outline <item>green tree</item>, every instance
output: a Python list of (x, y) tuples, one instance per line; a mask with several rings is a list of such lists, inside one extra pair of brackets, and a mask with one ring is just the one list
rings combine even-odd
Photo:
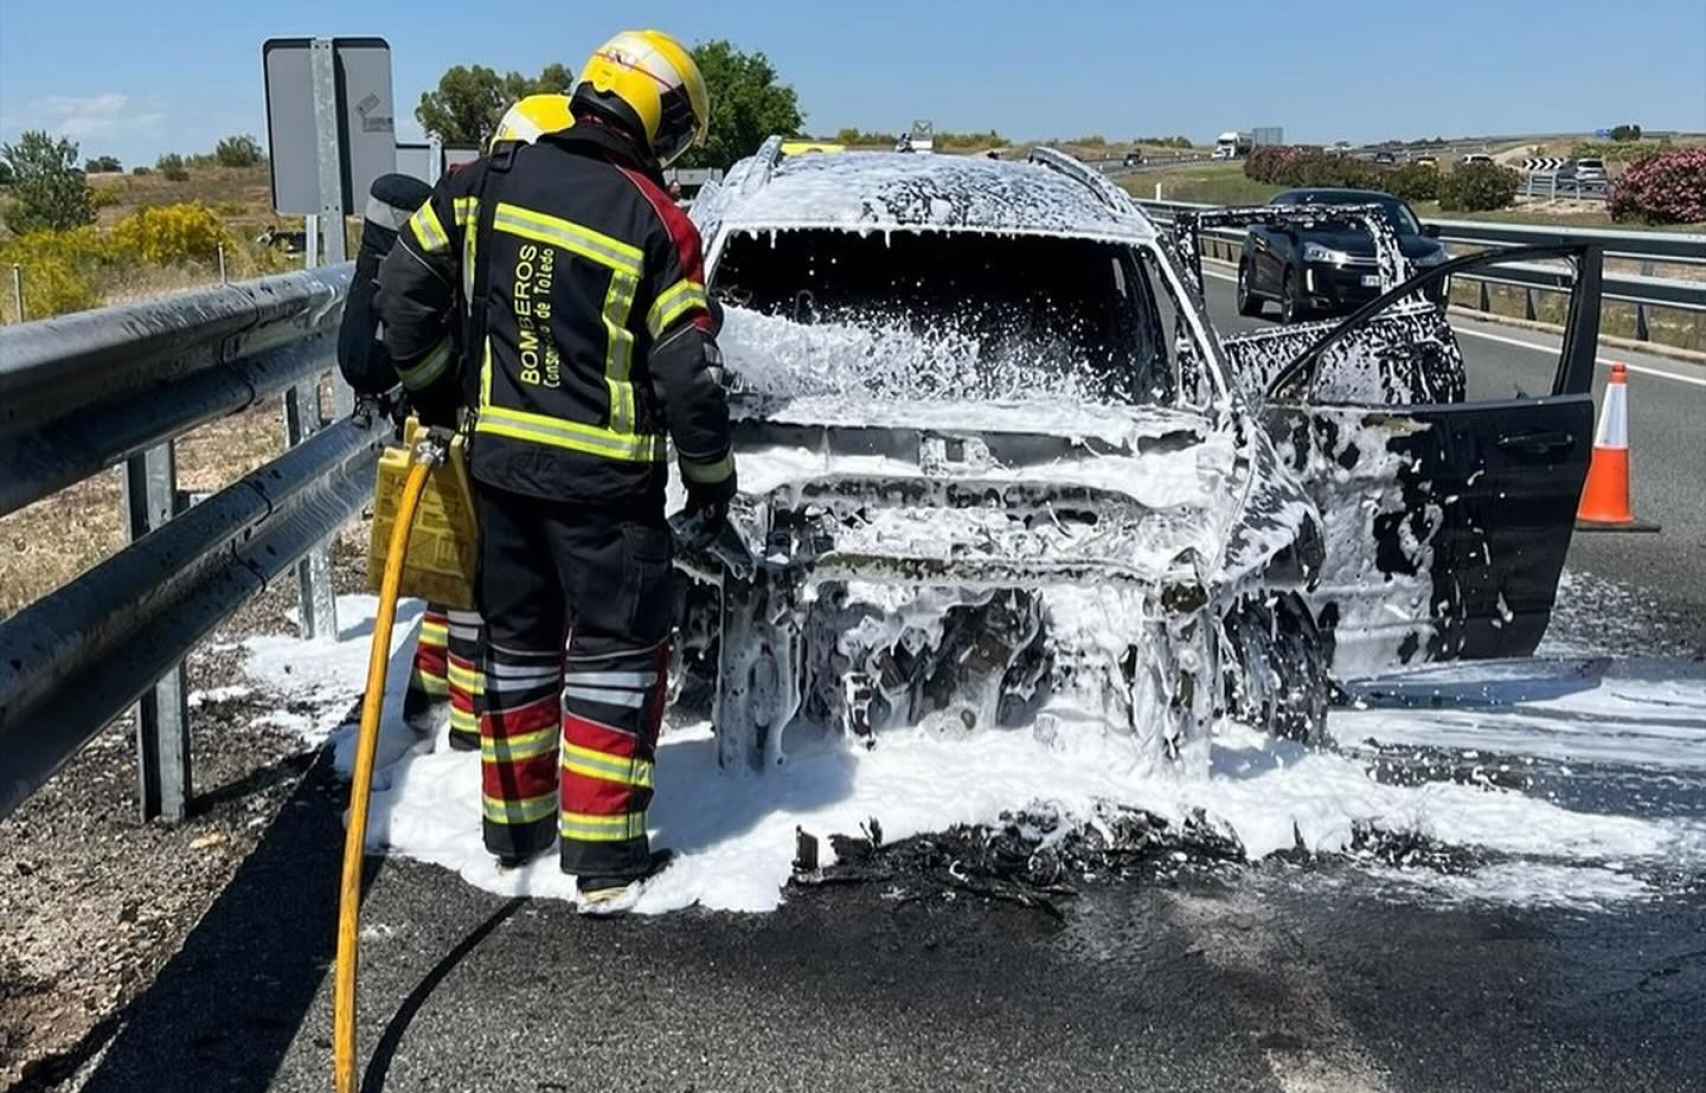
[(572, 70), (561, 64), (549, 64), (534, 80), (514, 71), (501, 75), (493, 69), (478, 65), (452, 67), (441, 77), (436, 90), (422, 94), (414, 114), (425, 130), (447, 145), (482, 145), (496, 128), (504, 113), (515, 101), (530, 94), (567, 92), (573, 84)]
[(173, 182), (181, 182), (188, 180), (188, 171), (183, 156), (176, 153), (166, 153), (158, 157), (156, 167), (164, 177)]
[(711, 101), (711, 118), (707, 143), (691, 150), (680, 160), (680, 166), (726, 168), (738, 160), (755, 152), (764, 139), (773, 134), (793, 135), (801, 132), (804, 121), (795, 90), (779, 82), (776, 69), (763, 52), (745, 53), (723, 39), (697, 44), (692, 53), (706, 81)]
[(1612, 140), (1618, 142), (1640, 141), (1642, 134), (1642, 128), (1637, 124), (1627, 124), (1614, 127), (1611, 132)]
[(118, 172), (122, 170), (121, 162), (117, 157), (108, 155), (87, 159), (85, 166), (85, 173), (107, 173)]
[(27, 131), (21, 134), (18, 144), (0, 145), (0, 156), (9, 164), (13, 177), (13, 194), (15, 202), (6, 213), (7, 226), (18, 235), (40, 230), (66, 230), (93, 222), (96, 218), (89, 187), (83, 173), (77, 169), (79, 145), (64, 138), (56, 140), (43, 131)]
[(0, 186), (11, 186), (14, 180), (14, 174), (12, 169), (10, 163), (3, 159), (0, 159)]
[(257, 140), (251, 135), (244, 134), (227, 137), (219, 141), (214, 152), (214, 158), (220, 166), (238, 168), (251, 167), (260, 163), (263, 158), (263, 152)]

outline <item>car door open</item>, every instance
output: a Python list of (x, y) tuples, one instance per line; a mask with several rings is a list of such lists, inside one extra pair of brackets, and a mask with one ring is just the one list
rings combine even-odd
[[(1272, 361), (1295, 348), (1304, 328), (1223, 339), (1230, 369), (1268, 376), (1263, 420), (1322, 511), (1327, 537), (1326, 562), (1311, 603), (1321, 629), (1335, 633), (1334, 674), (1348, 678), (1431, 661), (1531, 655), (1546, 631), (1591, 452), (1594, 411), (1591, 392), (1599, 318), (1601, 256), (1597, 246), (1513, 247), (1454, 259), (1392, 289), (1324, 333), (1316, 326), (1310, 344), (1274, 373)], [(1545, 281), (1569, 292), (1562, 343), (1551, 360), (1538, 348), (1469, 332), (1463, 341), (1424, 290), (1453, 275), (1459, 279)]]

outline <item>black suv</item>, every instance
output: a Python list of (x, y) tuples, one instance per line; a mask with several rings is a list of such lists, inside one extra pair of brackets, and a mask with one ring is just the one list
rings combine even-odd
[[(1269, 299), (1280, 305), (1282, 323), (1300, 321), (1317, 314), (1344, 314), (1381, 294), (1374, 241), (1365, 230), (1347, 225), (1291, 226), (1253, 226), (1245, 239), (1239, 263), (1237, 301), (1240, 314), (1258, 316)], [(1396, 234), (1402, 254), (1413, 267), (1422, 268), (1443, 263), (1449, 257), (1434, 228), (1423, 226), (1406, 203), (1384, 192), (1346, 189), (1299, 189), (1281, 193), (1271, 200), (1270, 205), (1382, 206)], [(1440, 289), (1432, 290), (1438, 303)]]

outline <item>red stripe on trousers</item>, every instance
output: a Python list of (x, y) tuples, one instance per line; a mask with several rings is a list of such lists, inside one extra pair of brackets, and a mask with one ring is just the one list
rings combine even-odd
[(488, 709), (481, 715), (481, 731), (483, 736), (500, 739), (557, 727), (559, 723), (560, 702), (555, 692), (522, 706), (509, 710)]
[(517, 763), (482, 762), (482, 783), (484, 794), (507, 801), (538, 797), (555, 791), (557, 787), (558, 755), (554, 750)]
[(566, 712), (563, 719), (564, 737), (568, 743), (593, 750), (610, 757), (626, 760), (635, 757), (638, 753), (638, 739), (633, 735), (618, 731), (570, 712)]
[(565, 811), (607, 816), (618, 815), (640, 810), (633, 805), (639, 791), (634, 787), (602, 779), (588, 777), (571, 770), (562, 770), (562, 807)]

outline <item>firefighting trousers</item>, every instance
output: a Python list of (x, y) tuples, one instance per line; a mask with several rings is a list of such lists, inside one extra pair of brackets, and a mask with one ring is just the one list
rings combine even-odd
[(498, 856), (527, 856), (546, 849), (559, 836), (562, 869), (583, 878), (643, 877), (651, 867), (646, 818), (653, 794), (655, 746), (665, 706), (673, 603), (672, 544), (660, 507), (613, 510), (543, 501), (479, 484), (475, 501), (481, 523), (480, 608), (486, 624), (484, 697), (480, 715), (485, 846)]
[(409, 688), (434, 700), (448, 699), (450, 707), (450, 743), (467, 751), (480, 747), (478, 704), (484, 691), (483, 658), (481, 647), (483, 622), (478, 611), (449, 610), (438, 604), (429, 603), (424, 614), (417, 645)]

